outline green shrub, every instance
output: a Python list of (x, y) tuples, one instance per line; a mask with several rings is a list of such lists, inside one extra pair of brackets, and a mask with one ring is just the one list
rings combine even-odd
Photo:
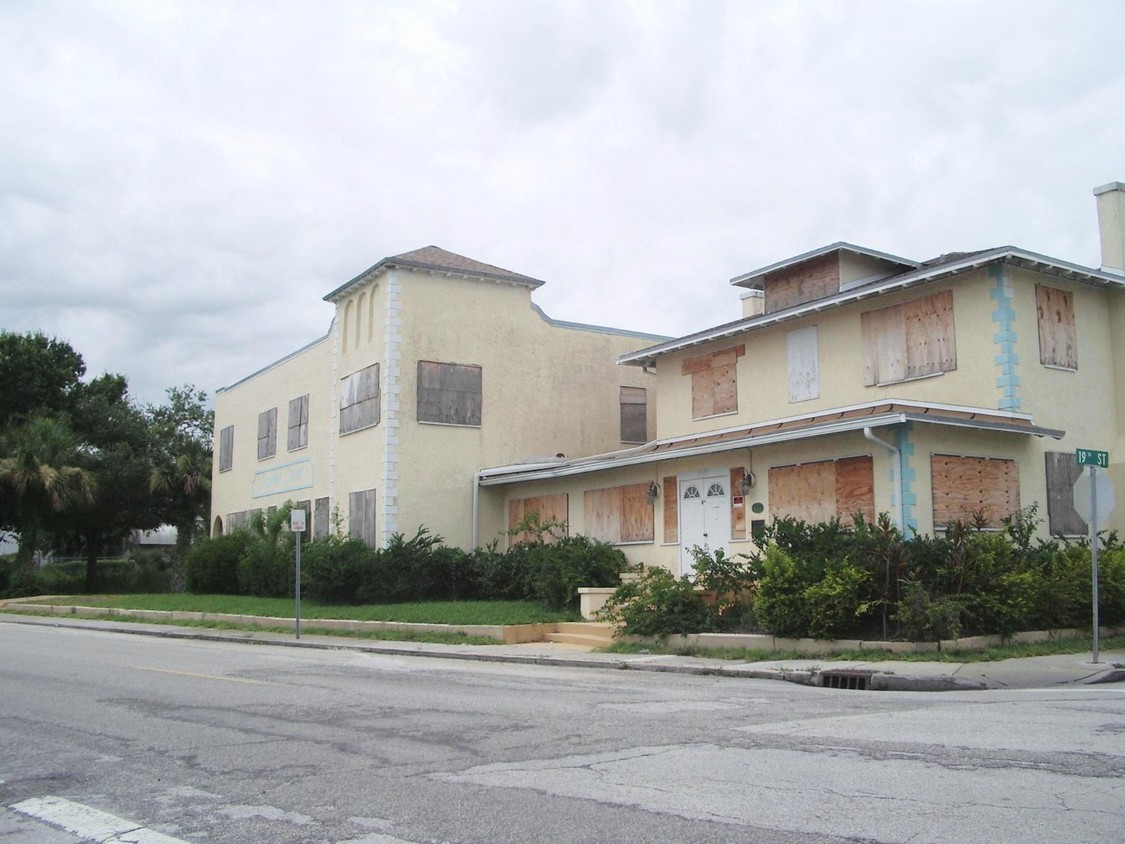
[(947, 596), (934, 596), (926, 586), (918, 581), (906, 580), (900, 584), (902, 597), (897, 606), (895, 617), (903, 635), (908, 641), (936, 641), (959, 638), (961, 631), (961, 607), (957, 599)]
[[(286, 532), (271, 542), (265, 537), (250, 544), (238, 562), (237, 568), (239, 591), (246, 596), (293, 598), (295, 589), (295, 546), (293, 534)], [(301, 548), (304, 559), (305, 548)]]
[(372, 581), (378, 553), (358, 538), (331, 535), (323, 539), (312, 542), (302, 551), (302, 590), (312, 598), (327, 603), (359, 603), (368, 583)]
[(755, 584), (755, 576), (752, 560), (744, 555), (727, 555), (721, 548), (711, 552), (706, 548), (695, 546), (689, 550), (694, 560), (695, 584), (709, 596), (705, 599), (709, 617), (708, 629), (719, 631), (739, 630), (750, 626), (753, 622), (753, 592)]
[(187, 556), (187, 587), (189, 591), (198, 594), (239, 594), (238, 575), (238, 563), (257, 538), (249, 531), (238, 530), (228, 534), (207, 539), (194, 546)]
[(700, 594), (696, 592), (692, 579), (687, 576), (677, 578), (664, 568), (656, 567), (647, 571), (640, 579), (622, 583), (604, 605), (600, 617), (616, 625), (621, 633), (629, 635), (652, 636), (695, 633), (706, 630), (709, 622), (708, 610)]
[(760, 565), (761, 571), (753, 606), (756, 619), (768, 631), (778, 636), (799, 637), (809, 635), (811, 616), (806, 591), (817, 579), (809, 573), (802, 572), (795, 559), (788, 553), (776, 544), (769, 544)]
[(808, 632), (813, 638), (824, 639), (841, 638), (855, 632), (861, 621), (870, 615), (875, 604), (872, 598), (873, 586), (870, 571), (848, 564), (831, 567), (820, 581), (807, 587), (804, 592), (809, 618)]

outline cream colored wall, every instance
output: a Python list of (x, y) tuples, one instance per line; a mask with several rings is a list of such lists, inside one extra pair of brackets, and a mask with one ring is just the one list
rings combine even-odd
[(868, 256), (845, 252), (839, 252), (839, 272), (841, 285), (845, 287), (849, 283), (875, 275), (885, 274), (897, 268), (885, 261)]
[[(330, 425), (333, 405), (327, 375), (330, 363), (331, 335), (297, 354), (215, 395), (215, 448), (212, 484), (212, 528), (215, 516), (220, 516), (226, 530), (229, 513), (281, 505), (287, 501), (310, 500), (327, 495), (328, 477), (325, 470), (330, 440), (326, 433)], [(301, 464), (308, 464), (294, 475), (302, 478), (310, 467), (313, 487), (282, 491), (255, 498), (253, 492), (255, 475)], [(288, 401), (309, 393), (309, 438), (308, 447), (290, 452), (287, 447), (288, 419)], [(277, 406), (277, 446), (275, 456), (259, 461), (257, 457), (257, 436), (258, 414)], [(221, 430), (232, 423), (235, 427), (232, 469), (226, 472), (219, 472), (219, 447)]]
[[(650, 431), (654, 433), (655, 378), (636, 368), (616, 366), (616, 357), (651, 344), (652, 340), (550, 325), (531, 306), (530, 291), (522, 287), (402, 271), (402, 425), (399, 431), (400, 477), (398, 531), (411, 534), (421, 524), (455, 544), (469, 545), (472, 529), (472, 478), (481, 468), (564, 454), (571, 457), (631, 447), (620, 442), (619, 388), (623, 385), (648, 389)], [(416, 422), (417, 362), (421, 360), (482, 366), (482, 424), (479, 429)], [(492, 519), (504, 524), (502, 513)]]
[[(1001, 393), (995, 382), (999, 371), (994, 360), (996, 349), (992, 339), (997, 329), (991, 315), (996, 306), (989, 294), (995, 282), (982, 270), (959, 278), (955, 284), (939, 283), (867, 300), (663, 357), (657, 362), (658, 384), (661, 400), (658, 410), (658, 436), (665, 437), (688, 435), (778, 418), (804, 415), (838, 407), (896, 399), (998, 408)], [(957, 369), (936, 375), (878, 386), (865, 386), (861, 313), (932, 295), (951, 288), (957, 344)], [(680, 374), (683, 359), (739, 344), (745, 344), (747, 354), (738, 361), (738, 412), (699, 420), (691, 419), (691, 377)], [(813, 325), (818, 327), (820, 398), (796, 402), (789, 401), (786, 335), (791, 331)], [(1033, 321), (1031, 334), (1021, 327), (1021, 362), (1027, 360), (1026, 343), (1036, 342), (1034, 361), (1038, 362), (1037, 330)], [(1034, 284), (1013, 284), (1013, 288), (1021, 298), (1030, 290), (1032, 302), (1030, 317), (1034, 321)], [(1020, 300), (1016, 313), (1027, 312)]]

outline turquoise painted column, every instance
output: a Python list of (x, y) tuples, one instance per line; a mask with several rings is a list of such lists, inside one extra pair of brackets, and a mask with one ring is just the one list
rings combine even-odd
[(996, 386), (1000, 392), (997, 408), (1001, 410), (1017, 411), (1022, 407), (1019, 394), (1020, 380), (1018, 373), (1019, 358), (1016, 349), (1018, 337), (1015, 328), (1015, 316), (1011, 283), (1006, 276), (1003, 265), (989, 267), (989, 277), (995, 282), (989, 296), (996, 304), (990, 316), (994, 327), (993, 340), (996, 350), (994, 361), (999, 373), (996, 378)]

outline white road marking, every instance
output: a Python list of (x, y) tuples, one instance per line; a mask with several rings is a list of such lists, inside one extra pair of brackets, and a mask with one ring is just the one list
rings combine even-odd
[(174, 838), (141, 826), (136, 823), (66, 799), (54, 796), (45, 796), (25, 800), (10, 806), (12, 810), (36, 819), (85, 839), (103, 844), (189, 844), (181, 839)]

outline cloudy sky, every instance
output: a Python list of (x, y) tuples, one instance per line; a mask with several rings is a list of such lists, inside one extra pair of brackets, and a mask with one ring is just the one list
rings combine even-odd
[(1077, 2), (552, 2), (548, 0), (411, 2), (159, 0), (1, 0), (0, 22), (0, 328), (43, 331), (71, 341), (93, 373), (123, 372), (140, 400), (159, 402), (166, 387), (190, 382), (212, 392), (326, 332), (333, 311), (320, 297), (383, 257), (431, 244), (549, 282), (535, 297), (552, 317), (679, 335), (732, 319), (741, 313), (730, 277), (840, 239), (914, 259), (1008, 243), (1093, 267), (1100, 263), (1092, 187), (1125, 178), (1125, 4), (1114, 0)]

